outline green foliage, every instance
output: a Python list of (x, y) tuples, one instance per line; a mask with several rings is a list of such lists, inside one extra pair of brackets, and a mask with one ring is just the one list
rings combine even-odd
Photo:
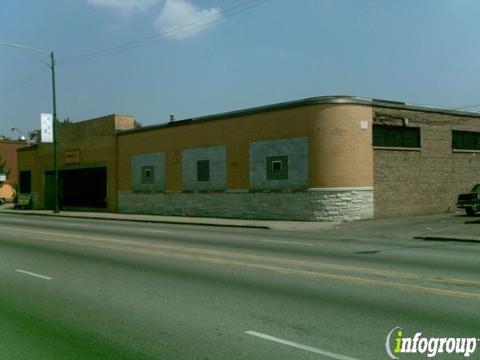
[(58, 126), (61, 126), (68, 125), (73, 123), (73, 121), (71, 121), (69, 117), (65, 118), (64, 120), (56, 122), (60, 125)]
[(29, 133), (29, 136), (30, 142), (34, 143), (38, 143), (40, 141), (40, 137), (41, 131), (38, 129), (36, 129)]

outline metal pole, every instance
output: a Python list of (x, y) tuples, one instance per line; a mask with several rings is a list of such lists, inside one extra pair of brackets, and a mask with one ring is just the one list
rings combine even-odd
[(50, 65), (52, 76), (52, 84), (53, 106), (53, 150), (54, 166), (55, 188), (55, 200), (54, 213), (60, 213), (59, 206), (59, 178), (58, 174), (57, 153), (57, 125), (56, 102), (55, 79), (55, 65), (54, 52), (52, 51), (50, 55), (51, 61), (51, 67)]

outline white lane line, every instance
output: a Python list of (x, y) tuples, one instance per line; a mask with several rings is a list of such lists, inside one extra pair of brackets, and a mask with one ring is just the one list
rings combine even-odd
[(246, 331), (245, 333), (249, 335), (254, 336), (271, 341), (279, 343), (290, 346), (307, 351), (314, 353), (320, 354), (333, 359), (342, 360), (359, 360), (354, 358), (339, 354), (316, 348), (287, 340), (282, 339), (274, 337), (270, 335), (261, 333), (254, 331)]
[(47, 276), (42, 275), (27, 271), (26, 270), (16, 269), (17, 272), (25, 274), (31, 276), (39, 278), (46, 280), (52, 280), (52, 278)]
[(296, 245), (300, 245), (315, 246), (315, 244), (307, 242), (302, 242), (288, 241), (280, 240), (264, 239), (260, 239), (260, 241), (264, 242), (268, 242), (285, 244)]
[(75, 223), (59, 222), (60, 225), (74, 226), (79, 227), (93, 227), (92, 224), (85, 224)]
[(142, 232), (159, 233), (171, 234), (174, 232), (170, 231), (163, 230), (149, 229), (141, 229)]

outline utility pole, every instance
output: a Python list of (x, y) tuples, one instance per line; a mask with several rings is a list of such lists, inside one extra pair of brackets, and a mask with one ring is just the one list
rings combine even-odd
[[(55, 59), (53, 51), (49, 53), (35, 48), (23, 45), (11, 43), (4, 43), (0, 42), (0, 46), (4, 46), (13, 47), (21, 50), (28, 53), (36, 58), (44, 64), (49, 67), (51, 71), (52, 83), (53, 112), (53, 122), (52, 126), (53, 134), (53, 144), (54, 174), (55, 190), (54, 213), (59, 213), (59, 178), (58, 174), (57, 153), (57, 145), (58, 141), (57, 134), (57, 125), (56, 102), (55, 75)], [(50, 62), (46, 61), (45, 57), (49, 56)]]
[(54, 166), (55, 188), (55, 200), (54, 213), (60, 213), (59, 206), (59, 176), (58, 172), (57, 151), (57, 125), (56, 102), (55, 76), (55, 63), (54, 52), (52, 51), (50, 55), (51, 64), (52, 86), (53, 111), (53, 150)]

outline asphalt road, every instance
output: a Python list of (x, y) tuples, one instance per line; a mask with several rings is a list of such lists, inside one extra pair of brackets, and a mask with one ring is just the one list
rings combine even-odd
[[(404, 235), (389, 236), (388, 228), (368, 235), (368, 226), (354, 225), (350, 228), (314, 233), (190, 226), (68, 219), (15, 215), (0, 215), (0, 359), (311, 359), (370, 360), (388, 359), (384, 342), (389, 331), (399, 325), (409, 337), (418, 331), (428, 337), (480, 337), (480, 243), (428, 242), (412, 239), (406, 228)], [(401, 359), (426, 359), (426, 356), (402, 354)], [(465, 358), (460, 355), (448, 355), (438, 359)], [(471, 358), (480, 358), (480, 348)]]

